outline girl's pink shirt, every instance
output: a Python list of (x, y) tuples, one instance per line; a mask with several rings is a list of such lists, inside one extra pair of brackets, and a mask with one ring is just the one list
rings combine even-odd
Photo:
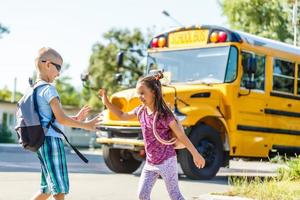
[[(171, 157), (176, 155), (175, 149), (174, 149), (173, 145), (165, 145), (160, 143), (155, 137), (153, 131), (153, 123), (154, 113), (150, 114), (147, 113), (147, 109), (143, 108), (140, 112), (138, 118), (140, 122), (142, 130), (143, 137), (145, 145), (146, 157), (147, 161), (152, 164), (159, 164)], [(170, 128), (169, 123), (176, 119), (172, 116), (159, 116), (157, 119), (156, 128), (157, 126), (157, 132), (163, 140), (170, 140), (172, 137), (172, 133)], [(140, 107), (140, 106), (135, 109), (135, 110), (136, 115), (138, 111)]]

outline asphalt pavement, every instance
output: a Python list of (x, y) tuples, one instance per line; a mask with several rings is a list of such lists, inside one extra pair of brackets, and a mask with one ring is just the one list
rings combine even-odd
[[(142, 165), (134, 174), (117, 174), (109, 170), (105, 164), (102, 155), (102, 151), (98, 149), (94, 150), (80, 150), (89, 160), (88, 164), (82, 162), (75, 153), (66, 148), (68, 164), (68, 168), (70, 173), (71, 190), (66, 199), (85, 200), (89, 199), (94, 200), (120, 200), (129, 200), (136, 199), (136, 192)], [(0, 144), (0, 200), (17, 200), (30, 199), (33, 193), (38, 190), (40, 179), (40, 168), (39, 161), (34, 153), (28, 152), (15, 145)], [(230, 168), (222, 168), (214, 179), (207, 181), (189, 180), (182, 172), (179, 165), (179, 186), (186, 199), (198, 200), (211, 199), (219, 200), (221, 198), (230, 200), (227, 198), (208, 195), (213, 192), (222, 192), (227, 191), (230, 187), (228, 184), (228, 176), (274, 176), (276, 169), (281, 165), (257, 162), (246, 162), (240, 161), (230, 161)], [(152, 192), (152, 199), (159, 200), (169, 199), (163, 182), (160, 178), (155, 185)]]

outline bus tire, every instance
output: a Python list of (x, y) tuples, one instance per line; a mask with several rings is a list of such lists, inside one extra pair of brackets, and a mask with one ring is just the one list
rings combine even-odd
[(105, 163), (110, 170), (117, 173), (132, 173), (139, 168), (142, 162), (135, 159), (134, 158), (131, 153), (130, 150), (124, 149), (115, 149), (105, 145), (102, 146), (103, 152), (103, 156)]
[(204, 124), (200, 124), (193, 129), (189, 137), (191, 141), (199, 153), (205, 158), (206, 164), (203, 169), (198, 169), (195, 165), (193, 161), (193, 157), (192, 156), (187, 149), (183, 149), (178, 151), (178, 159), (182, 169), (185, 175), (189, 178), (199, 180), (207, 180), (213, 178), (219, 170), (223, 163), (224, 157), (224, 153), (222, 141), (220, 135), (216, 130), (211, 127)]

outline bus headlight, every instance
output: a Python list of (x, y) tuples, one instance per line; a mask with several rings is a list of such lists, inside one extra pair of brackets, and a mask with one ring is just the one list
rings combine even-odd
[(108, 138), (109, 135), (107, 131), (98, 131), (97, 134), (98, 137), (103, 138)]

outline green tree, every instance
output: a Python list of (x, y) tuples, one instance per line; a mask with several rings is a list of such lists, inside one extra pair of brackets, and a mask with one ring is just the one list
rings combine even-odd
[(64, 75), (64, 73), (70, 66), (67, 64), (66, 64), (62, 67), (61, 76), (59, 79), (56, 79), (55, 84), (57, 90), (60, 96), (60, 98), (62, 105), (69, 105), (78, 107), (82, 105), (83, 101), (82, 101), (80, 96), (80, 92), (75, 89), (70, 82), (71, 78), (68, 76)]
[(4, 33), (9, 33), (9, 32), (8, 28), (4, 26), (0, 23), (0, 39)]
[(12, 134), (11, 129), (10, 131), (8, 127), (7, 126), (7, 122), (8, 118), (7, 113), (3, 113), (2, 116), (2, 124), (0, 126), (0, 143), (11, 143), (15, 141), (11, 138)]
[[(0, 100), (9, 101), (11, 101), (12, 97), (12, 92), (6, 87), (2, 88), (4, 89), (0, 89)], [(21, 98), (23, 94), (19, 92), (16, 92), (16, 101), (17, 101)]]
[(293, 39), (292, 16), (292, 1), (288, 0), (220, 0), (220, 4), (224, 15), (228, 18), (229, 25), (234, 29), (240, 30), (264, 37), (290, 43), (292, 43)]
[(81, 101), (80, 92), (76, 91), (76, 90), (72, 85), (70, 82), (71, 78), (67, 76), (65, 76), (60, 78), (55, 81), (56, 87), (57, 90), (60, 96), (61, 101), (62, 105), (70, 105), (78, 107), (81, 106), (83, 101)]
[[(106, 44), (97, 43), (93, 46), (88, 69), (90, 76), (91, 84), (96, 88), (106, 88), (110, 94), (124, 88), (116, 81), (115, 74), (118, 72), (123, 75), (123, 79), (122, 83), (130, 87), (134, 86), (138, 78), (138, 77), (142, 76), (145, 68), (145, 66), (140, 62), (143, 58), (142, 52), (129, 51), (133, 49), (144, 51), (146, 48), (146, 40), (148, 40), (152, 34), (149, 29), (146, 36), (137, 28), (131, 31), (127, 29), (112, 29), (107, 32), (103, 35)], [(86, 89), (83, 91), (83, 95), (86, 101), (93, 107), (101, 108), (101, 104), (95, 93), (96, 92), (92, 93)], [(117, 53), (121, 50), (126, 51), (126, 55), (124, 58), (124, 65), (118, 69), (116, 63), (116, 59)]]

